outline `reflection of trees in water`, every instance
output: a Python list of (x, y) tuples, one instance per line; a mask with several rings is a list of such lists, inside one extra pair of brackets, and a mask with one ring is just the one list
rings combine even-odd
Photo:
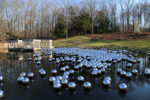
[(0, 63), (1, 63), (6, 60), (7, 60), (8, 53), (0, 53)]

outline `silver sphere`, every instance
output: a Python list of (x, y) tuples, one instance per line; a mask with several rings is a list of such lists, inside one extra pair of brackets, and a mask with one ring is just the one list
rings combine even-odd
[(108, 86), (110, 86), (110, 80), (106, 79), (104, 80), (103, 81), (103, 85)]
[(68, 75), (71, 74), (67, 71), (65, 71), (64, 74)]
[(29, 79), (30, 78), (26, 77), (22, 80), (22, 83), (27, 84), (29, 83)]
[(60, 89), (61, 88), (61, 84), (59, 82), (55, 82), (54, 81), (53, 88), (58, 89)]
[(56, 79), (61, 80), (62, 80), (62, 76), (56, 76)]
[(125, 77), (126, 73), (125, 71), (121, 71), (120, 73), (123, 77), (124, 75)]
[(85, 89), (90, 89), (92, 86), (90, 82), (84, 82), (83, 86), (84, 86)]
[(117, 72), (119, 73), (123, 70), (121, 68), (117, 68)]
[(76, 87), (76, 86), (75, 82), (70, 82), (69, 81), (68, 86), (70, 89), (75, 89)]
[(37, 64), (40, 65), (41, 63), (41, 61), (37, 61)]
[(103, 79), (106, 80), (107, 80), (111, 81), (111, 77), (107, 76)]
[(73, 67), (75, 68), (73, 69), (78, 70), (79, 68), (79, 66), (77, 65)]
[(102, 68), (101, 71), (103, 73), (107, 72), (106, 71), (105, 68)]
[(64, 79), (68, 79), (70, 77), (66, 74), (65, 74), (61, 77)]
[(17, 79), (18, 82), (22, 82), (24, 78), (25, 77), (19, 76)]
[(3, 80), (3, 76), (1, 74), (0, 76), (0, 82), (4, 81)]
[(30, 72), (29, 72), (27, 76), (30, 78), (33, 78), (34, 77), (34, 73)]
[(93, 76), (96, 76), (97, 74), (97, 70), (93, 70), (92, 73)]
[(101, 74), (101, 70), (97, 70), (97, 74), (101, 75), (99, 74)]
[(44, 69), (40, 69), (39, 72), (40, 75), (46, 75), (46, 71)]
[(131, 78), (132, 77), (132, 73), (128, 72), (127, 71), (126, 76), (127, 78)]
[(25, 77), (26, 75), (26, 73), (25, 72), (21, 72), (20, 75), (20, 76)]
[(138, 70), (136, 69), (132, 69), (132, 73), (135, 74), (139, 73), (138, 72)]
[(77, 80), (80, 81), (84, 81), (84, 77), (82, 76), (78, 76)]
[(150, 75), (150, 68), (146, 68), (144, 72), (145, 75)]
[(60, 80), (56, 79), (53, 81), (53, 85), (55, 83), (60, 83)]
[(56, 69), (52, 69), (51, 72), (53, 74), (57, 74), (57, 70)]
[(74, 74), (74, 70), (69, 70), (70, 75), (71, 74)]
[(68, 84), (68, 80), (66, 79), (62, 79), (61, 82), (61, 84), (66, 85)]
[(60, 69), (61, 71), (65, 71), (67, 69), (65, 67), (61, 67)]
[(69, 69), (69, 66), (66, 66), (63, 68), (68, 69)]
[(128, 87), (127, 86), (125, 83), (121, 83), (120, 85), (119, 83), (119, 89), (122, 90), (127, 90)]
[(50, 77), (49, 78), (49, 82), (53, 82), (57, 79), (56, 78), (52, 76)]
[(132, 66), (131, 62), (130, 64), (129, 62), (127, 65), (128, 68), (131, 68)]
[(0, 91), (0, 98), (3, 98), (4, 97), (4, 93), (1, 89)]

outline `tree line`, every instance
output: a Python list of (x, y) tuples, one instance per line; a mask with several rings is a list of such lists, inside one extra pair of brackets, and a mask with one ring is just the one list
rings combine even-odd
[(40, 39), (57, 38), (61, 38), (78, 35), (87, 34), (99, 34), (103, 33), (124, 32), (133, 32), (135, 27), (135, 20), (137, 21), (141, 32), (150, 32), (150, 2), (147, 1), (149, 0), (142, 0), (142, 2), (137, 2), (137, 0), (82, 0), (78, 1), (74, 0), (0, 0), (0, 33), (3, 34), (7, 34), (24, 38), (36, 38)]

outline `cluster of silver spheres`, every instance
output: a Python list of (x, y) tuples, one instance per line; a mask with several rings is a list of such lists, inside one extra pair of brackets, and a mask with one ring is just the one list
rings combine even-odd
[[(117, 66), (114, 68), (116, 73), (121, 77), (125, 79), (132, 79), (133, 76), (137, 76), (139, 72), (138, 73), (137, 67), (133, 66), (135, 65), (133, 64), (140, 63), (140, 59), (137, 58), (138, 55), (136, 53), (135, 57), (131, 55), (127, 55), (128, 51), (126, 50), (109, 50), (105, 49), (97, 50), (90, 49), (70, 48), (54, 48), (52, 53), (56, 54), (56, 58), (52, 57), (48, 58), (48, 64), (52, 62), (56, 65), (60, 65), (59, 66), (51, 68), (52, 69), (48, 71), (43, 68), (39, 69), (38, 71), (39, 75), (44, 76), (46, 76), (47, 73), (51, 74), (48, 80), (51, 84), (54, 89), (60, 89), (64, 86), (70, 89), (71, 90), (75, 90), (77, 87), (77, 82), (81, 83), (85, 90), (86, 89), (91, 89), (92, 87), (92, 82), (88, 80), (88, 78), (84, 76), (84, 72), (88, 73), (88, 77), (98, 78), (99, 77), (104, 76), (104, 77), (101, 83), (105, 86), (107, 87), (111, 87), (112, 79), (110, 73), (112, 66), (122, 61), (127, 61), (126, 66), (125, 68), (121, 66)], [(33, 72), (25, 73), (27, 72), (21, 72), (17, 79), (18, 82), (26, 85), (29, 84), (31, 79), (35, 77)], [(42, 65), (42, 59), (41, 54), (35, 53), (34, 52), (33, 58), (28, 58), (28, 61), (33, 61), (38, 65)], [(128, 87), (126, 83), (120, 83), (118, 86), (119, 90), (123, 90), (123, 91), (128, 89)], [(145, 68), (143, 72), (145, 75), (150, 76), (150, 68)], [(50, 56), (51, 52), (45, 50), (44, 55)], [(2, 90), (0, 90), (0, 99), (4, 94)], [(0, 75), (0, 82), (2, 82), (4, 77)], [(74, 66), (69, 66), (68, 62), (72, 62)], [(70, 80), (70, 77), (74, 76), (76, 80)], [(60, 57), (61, 53), (62, 54), (64, 55)], [(78, 73), (78, 76), (75, 75)]]
[(123, 91), (125, 91), (129, 88), (128, 87), (125, 83), (120, 83), (119, 85), (119, 89)]
[[(4, 93), (3, 90), (0, 90), (0, 98), (3, 98), (4, 97)], [(4, 81), (4, 78), (1, 74), (0, 77), (0, 83)]]
[(30, 72), (29, 73), (23, 72), (21, 72), (17, 79), (17, 81), (26, 85), (29, 84), (30, 80), (30, 79), (34, 78), (34, 73)]
[(111, 77), (108, 76), (104, 78), (103, 83), (104, 86), (108, 86), (109, 87), (111, 83)]
[[(133, 65), (137, 63), (137, 64), (140, 63), (140, 59), (136, 58), (138, 55), (139, 54), (135, 54), (133, 57), (130, 53), (130, 55), (127, 55), (128, 51), (126, 50), (109, 50), (105, 49), (97, 50), (89, 49), (71, 48), (56, 48), (53, 50), (55, 54), (62, 54), (66, 55), (66, 56), (58, 58), (50, 58), (49, 60), (50, 62), (54, 62), (54, 61), (58, 64), (60, 64), (62, 62), (67, 62), (71, 61), (72, 62), (76, 62), (76, 64), (73, 68), (68, 66), (60, 67), (60, 69), (56, 70), (57, 69), (52, 69), (51, 73), (56, 76), (59, 70), (65, 74), (65, 75), (62, 76), (61, 84), (68, 84), (68, 87), (71, 88), (75, 87), (77, 85), (73, 82), (70, 83), (68, 78), (71, 74), (73, 75), (76, 71), (80, 71), (86, 69), (87, 72), (88, 70), (88, 73), (91, 73), (91, 76), (96, 76), (94, 77), (101, 76), (101, 74), (106, 74), (108, 75), (109, 71), (111, 70), (112, 64), (116, 64), (121, 61), (127, 61), (126, 68), (122, 68), (121, 66), (116, 68), (116, 73), (118, 73), (121, 77), (125, 78), (130, 79), (134, 76), (138, 74), (138, 71), (135, 66), (134, 68)], [(86, 88), (90, 88), (92, 87), (90, 82), (86, 81), (85, 83), (85, 79), (84, 76), (80, 76), (82, 75), (78, 76), (77, 77), (77, 81), (80, 82), (84, 82), (83, 86)], [(112, 81), (110, 76), (107, 76), (106, 76), (102, 82), (103, 85), (109, 87), (111, 86), (111, 81)], [(150, 69), (146, 68), (144, 74), (146, 75), (150, 75)], [(127, 89), (127, 86), (124, 82), (123, 86), (121, 83), (119, 86), (119, 87), (122, 91), (124, 85)], [(50, 77), (49, 81), (52, 82), (57, 79), (54, 77)], [(78, 56), (78, 58), (77, 59), (74, 55)], [(131, 70), (126, 70), (127, 68)]]

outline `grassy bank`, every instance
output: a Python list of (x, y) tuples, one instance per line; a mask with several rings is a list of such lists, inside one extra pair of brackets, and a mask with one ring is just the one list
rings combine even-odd
[(91, 41), (91, 38), (90, 37), (82, 36), (74, 36), (76, 37), (67, 38), (69, 39), (64, 39), (54, 40), (53, 43), (54, 47), (80, 47), (95, 48), (99, 48), (103, 47), (110, 48), (125, 48), (133, 50), (133, 49), (136, 50), (134, 49), (138, 50), (142, 50), (149, 51), (150, 53), (150, 40), (103, 40)]

